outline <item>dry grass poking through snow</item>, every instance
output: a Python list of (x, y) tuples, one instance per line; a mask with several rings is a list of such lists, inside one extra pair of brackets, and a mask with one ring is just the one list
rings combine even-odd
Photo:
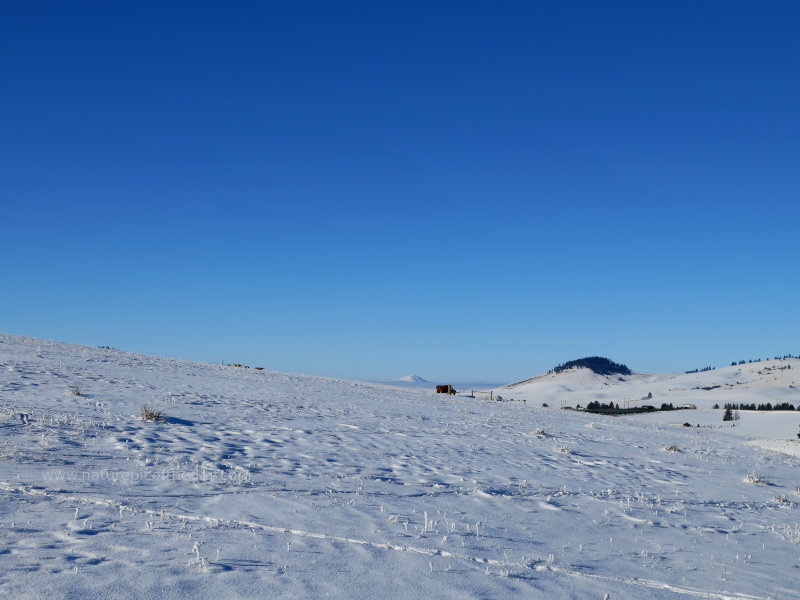
[(145, 406), (141, 408), (140, 416), (143, 420), (152, 421), (163, 421), (163, 416), (162, 411), (149, 408)]
[(769, 482), (759, 475), (753, 473), (747, 474), (746, 481), (750, 483), (761, 485), (767, 485)]

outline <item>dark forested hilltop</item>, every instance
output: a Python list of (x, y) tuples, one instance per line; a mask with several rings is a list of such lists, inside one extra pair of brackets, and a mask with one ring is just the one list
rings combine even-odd
[(617, 374), (624, 375), (629, 375), (633, 372), (625, 365), (616, 363), (605, 357), (593, 356), (570, 361), (557, 366), (551, 371), (558, 373), (569, 369), (582, 367), (590, 369), (595, 373), (602, 375), (613, 375)]

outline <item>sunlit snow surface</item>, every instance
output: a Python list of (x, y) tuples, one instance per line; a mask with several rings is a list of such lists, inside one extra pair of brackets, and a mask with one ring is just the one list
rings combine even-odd
[[(558, 409), (560, 396), (577, 392), (553, 389), (502, 390), (503, 402), (378, 385), (181, 361), (3, 335), (0, 344), (0, 597), (217, 598), (507, 598), (800, 598), (800, 459), (792, 455), (800, 413), (779, 415), (782, 431), (773, 437), (763, 418), (747, 432), (759, 415), (744, 416), (735, 428), (721, 428), (722, 411), (702, 408), (715, 390), (683, 390), (674, 397), (695, 398), (701, 410), (620, 419)], [(631, 386), (587, 382), (582, 399), (632, 395), (637, 399), (653, 385), (654, 405), (667, 400), (669, 384), (656, 377)], [(773, 401), (797, 393), (781, 379), (771, 386), (754, 374), (751, 386), (731, 390), (731, 401)], [(138, 418), (142, 406), (162, 410), (166, 420), (154, 423)], [(579, 386), (583, 374), (575, 372), (553, 386)], [(789, 453), (766, 449), (771, 444), (783, 444)], [(686, 417), (695, 427), (672, 424)], [(703, 384), (715, 373), (695, 375)]]

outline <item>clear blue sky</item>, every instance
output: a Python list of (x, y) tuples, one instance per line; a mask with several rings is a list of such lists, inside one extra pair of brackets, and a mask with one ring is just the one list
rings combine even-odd
[(367, 379), (391, 379), (413, 372), (430, 379), (510, 381), (538, 374), (563, 361), (599, 353), (640, 371), (684, 370), (769, 355), (800, 352), (800, 35), (800, 4), (793, 2), (70, 2), (5, 3), (0, 11), (0, 200), (2, 204), (0, 331), (190, 359), (241, 362), (278, 370)]

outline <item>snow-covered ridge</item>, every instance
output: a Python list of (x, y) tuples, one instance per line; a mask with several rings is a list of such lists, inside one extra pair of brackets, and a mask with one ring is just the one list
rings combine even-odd
[(625, 408), (649, 405), (659, 407), (663, 404), (695, 406), (698, 410), (690, 412), (679, 411), (630, 416), (624, 418), (671, 425), (687, 422), (723, 429), (728, 434), (751, 440), (778, 440), (767, 445), (771, 448), (788, 448), (779, 441), (795, 437), (800, 428), (800, 412), (762, 412), (740, 411), (740, 419), (732, 426), (721, 423), (722, 409), (726, 404), (789, 404), (800, 409), (800, 359), (788, 358), (767, 360), (694, 373), (634, 373), (625, 376), (613, 375), (599, 375), (586, 368), (576, 368), (557, 373), (551, 372), (499, 388), (495, 390), (505, 398), (560, 407), (586, 407), (590, 402), (613, 403)]
[[(720, 428), (675, 427), (630, 418), (618, 419), (542, 407), (540, 402), (496, 402), (410, 389), (161, 358), (0, 334), (0, 597), (343, 598), (364, 597), (509, 598), (796, 598), (799, 459), (748, 444)], [(629, 391), (690, 388), (712, 376), (701, 372), (696, 380), (634, 374)], [(748, 389), (772, 390), (775, 382), (754, 371)], [(145, 405), (163, 412), (163, 421), (143, 421), (138, 414)], [(581, 381), (543, 379), (545, 385), (577, 386)]]
[(551, 372), (501, 387), (497, 390), (512, 396), (529, 399), (537, 398), (566, 400), (571, 406), (593, 400), (613, 399), (617, 402), (635, 402), (646, 400), (650, 403), (672, 402), (676, 404), (690, 401), (707, 408), (717, 403), (769, 402), (773, 403), (790, 402), (800, 406), (800, 359), (790, 358), (763, 361), (699, 372), (681, 374), (673, 373), (634, 373), (626, 376), (612, 375), (598, 375), (585, 368), (572, 369), (558, 373)]

